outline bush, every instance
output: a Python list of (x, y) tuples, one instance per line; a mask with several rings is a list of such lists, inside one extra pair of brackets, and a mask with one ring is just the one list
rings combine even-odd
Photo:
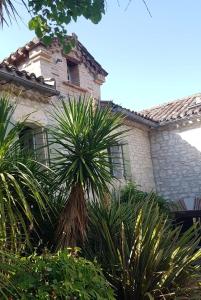
[(134, 300), (155, 299), (186, 299), (194, 299), (200, 292), (197, 282), (201, 277), (201, 268), (198, 263), (201, 258), (201, 250), (197, 251), (200, 238), (196, 227), (192, 227), (181, 236), (181, 227), (173, 228), (166, 215), (162, 213), (156, 200), (153, 195), (149, 195), (140, 203), (134, 205), (132, 199), (130, 198), (123, 202), (116, 198), (112, 198), (110, 205), (107, 207), (98, 203), (91, 203), (89, 206), (89, 216), (90, 220), (88, 236), (88, 240), (85, 245), (85, 254), (87, 258), (96, 259), (101, 266), (105, 275), (116, 290), (117, 299), (125, 300), (136, 299)]
[(8, 269), (11, 269), (10, 277), (9, 294), (10, 299), (32, 300), (37, 299), (43, 300), (50, 299), (81, 299), (85, 300), (92, 299), (112, 300), (114, 299), (112, 290), (107, 283), (100, 269), (92, 263), (82, 258), (78, 258), (65, 250), (54, 255), (47, 254), (39, 256), (32, 256), (23, 258), (17, 257), (9, 258), (10, 263)]
[[(122, 202), (127, 202), (128, 200), (131, 201), (136, 204), (136, 203), (140, 203), (146, 201), (147, 197), (149, 194), (149, 193), (142, 191), (141, 191), (135, 183), (129, 182), (131, 183), (127, 183), (120, 191), (120, 198)], [(168, 213), (170, 212), (170, 208), (169, 204), (170, 202), (163, 197), (154, 192), (152, 192), (153, 199), (158, 205), (161, 211)]]

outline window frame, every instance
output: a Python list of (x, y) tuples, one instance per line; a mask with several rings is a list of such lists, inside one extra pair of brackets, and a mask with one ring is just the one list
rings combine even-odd
[[(130, 162), (129, 152), (128, 150), (126, 154), (125, 147), (128, 147), (128, 143), (120, 143), (108, 149), (110, 166), (110, 171), (111, 173), (115, 178), (120, 179), (131, 180), (132, 178)], [(118, 147), (118, 152), (116, 151), (115, 153), (119, 153), (119, 156), (115, 157), (112, 157), (114, 152), (111, 148)], [(119, 163), (114, 163), (115, 158), (116, 159), (119, 160)]]
[[(35, 160), (42, 163), (43, 164), (49, 166), (50, 164), (50, 155), (48, 138), (48, 134), (47, 130), (48, 129), (43, 126), (38, 125), (31, 123), (26, 123), (22, 131), (27, 131), (28, 136), (27, 134), (28, 139), (30, 137), (29, 132), (32, 136), (33, 141), (32, 143), (33, 149), (27, 149), (22, 147), (21, 140), (23, 143), (23, 139), (26, 139), (26, 133), (24, 136), (19, 134), (20, 144), (21, 151), (25, 151), (27, 153), (33, 154)], [(40, 144), (38, 143), (37, 138), (41, 139), (42, 143)], [(41, 149), (43, 153), (40, 153)]]
[(67, 57), (66, 59), (67, 73), (67, 79), (68, 83), (69, 83), (76, 86), (80, 87), (80, 77), (79, 66), (79, 62), (77, 60), (73, 59)]

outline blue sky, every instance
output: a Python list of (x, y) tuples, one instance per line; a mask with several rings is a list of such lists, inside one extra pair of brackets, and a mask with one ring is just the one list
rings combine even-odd
[[(68, 29), (69, 33), (75, 32), (80, 40), (109, 73), (106, 83), (102, 87), (102, 99), (108, 99), (134, 110), (138, 110), (189, 95), (195, 93), (201, 92), (201, 0), (147, 0), (148, 5), (152, 15), (152, 19), (148, 14), (142, 0), (132, 0), (129, 8), (125, 11), (127, 0), (119, 0), (119, 6), (116, 0), (107, 1), (107, 11), (101, 22), (97, 26), (83, 19), (78, 19), (78, 22), (70, 25)], [(0, 59), (5, 58), (8, 54), (24, 44), (35, 35), (26, 28), (27, 16), (21, 7), (19, 7), (24, 19), (24, 23), (14, 24), (8, 28), (5, 26), (3, 30), (0, 29)]]

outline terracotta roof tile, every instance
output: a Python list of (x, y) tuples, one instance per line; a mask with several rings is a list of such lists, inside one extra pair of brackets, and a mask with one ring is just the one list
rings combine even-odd
[(160, 123), (164, 123), (182, 119), (187, 118), (194, 116), (201, 115), (201, 93), (193, 95), (184, 98), (153, 107), (152, 108), (143, 110), (139, 112), (141, 116), (152, 119), (152, 120)]
[[(22, 61), (28, 57), (28, 52), (40, 45), (43, 45), (41, 46), (46, 47), (46, 45), (39, 39), (35, 37), (34, 39), (26, 44), (22, 47), (18, 48), (15, 52), (11, 53), (8, 57), (3, 60), (4, 63), (10, 64), (16, 66), (18, 66), (21, 61)], [(85, 59), (87, 64), (90, 66), (91, 66), (96, 70), (105, 76), (109, 75), (108, 74), (103, 68), (88, 51), (82, 44), (81, 42), (77, 41), (77, 46), (80, 51), (81, 51), (82, 55)], [(72, 36), (68, 36), (67, 38), (72, 39), (73, 35)], [(57, 41), (56, 39), (53, 41)]]
[(30, 41), (24, 45), (25, 46), (19, 48), (14, 52), (12, 53), (1, 62), (4, 63), (11, 65), (17, 66), (18, 62), (24, 59), (28, 56), (28, 52), (36, 47), (41, 44), (42, 45), (43, 43), (37, 38), (35, 38), (31, 41)]
[(112, 101), (100, 101), (101, 108), (102, 107), (110, 106), (114, 112), (120, 112), (124, 115), (130, 119), (131, 119), (138, 122), (152, 127), (156, 127), (158, 123), (158, 122), (153, 120), (152, 118), (144, 116), (140, 113), (123, 107), (117, 104), (116, 104)]
[[(15, 83), (19, 82), (20, 79), (22, 79), (20, 82), (24, 85), (30, 85), (30, 83), (34, 84), (36, 88), (36, 89), (40, 87), (40, 89), (42, 88), (45, 92), (45, 89), (51, 91), (52, 91), (52, 95), (54, 95), (58, 94), (58, 90), (57, 92), (55, 85), (52, 86), (52, 85), (47, 84), (42, 76), (37, 77), (34, 73), (30, 73), (24, 70), (20, 70), (18, 69), (14, 66), (4, 62), (2, 63), (0, 63), (0, 81), (4, 80), (3, 81), (8, 82), (12, 81)], [(10, 75), (9, 76), (10, 79), (6, 78), (9, 77), (6, 75)]]

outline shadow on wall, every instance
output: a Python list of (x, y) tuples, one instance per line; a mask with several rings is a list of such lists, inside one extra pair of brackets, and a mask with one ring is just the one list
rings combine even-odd
[(157, 192), (166, 198), (174, 200), (184, 199), (188, 209), (193, 209), (193, 206), (195, 197), (201, 197), (201, 126), (196, 124), (183, 128), (171, 130), (171, 129), (155, 131), (151, 133), (151, 153), (153, 162), (154, 174)]

